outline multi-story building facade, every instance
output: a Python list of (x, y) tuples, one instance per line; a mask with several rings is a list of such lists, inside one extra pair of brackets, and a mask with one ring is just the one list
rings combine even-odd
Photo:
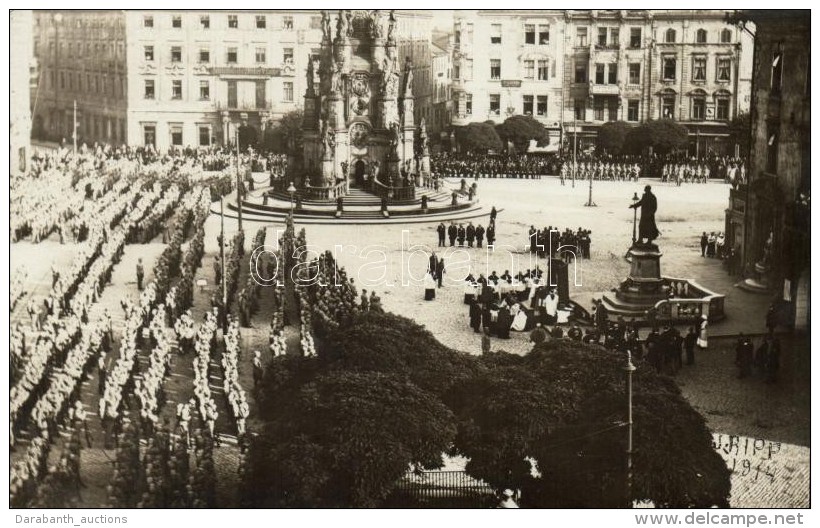
[(805, 328), (808, 323), (808, 286), (810, 278), (810, 194), (811, 190), (810, 45), (810, 15), (808, 11), (760, 11), (742, 12), (740, 22), (754, 22), (754, 59), (752, 92), (750, 154), (747, 184), (732, 190), (726, 216), (727, 239), (740, 251), (744, 274), (749, 278), (744, 284), (751, 289), (759, 289), (787, 302), (791, 306), (796, 328)]
[(34, 29), (33, 46), (39, 69), (38, 82), (32, 97), (33, 132), (34, 136), (72, 144), (76, 116), (78, 142), (92, 143), (96, 141), (117, 144), (126, 142), (126, 111), (127, 101), (126, 82), (125, 17), (122, 11), (35, 11), (34, 16)]
[(14, 51), (10, 56), (10, 173), (14, 175), (28, 170), (28, 159), (31, 153), (31, 134), (32, 122), (30, 109), (31, 71), (33, 64), (33, 18), (31, 10), (15, 10), (11, 12), (10, 31)]
[(454, 114), (452, 125), (462, 126), (472, 122), (492, 121), (498, 123), (513, 115), (530, 115), (545, 126), (550, 134), (550, 143), (557, 145), (560, 140), (564, 59), (563, 42), (564, 13), (560, 11), (528, 10), (481, 10), (477, 11), (456, 11), (454, 20), (453, 81)]
[[(42, 67), (35, 121), (43, 135), (70, 141), (74, 100), (78, 106), (79, 136), (82, 141), (153, 146), (158, 149), (234, 143), (240, 129), (250, 133), (250, 139), (262, 140), (271, 124), (288, 112), (302, 108), (308, 57), (318, 58), (322, 35), (320, 12), (315, 10), (193, 11), (136, 10), (132, 11), (104, 11), (36, 12), (36, 52)], [(430, 84), (430, 14), (409, 12), (396, 12), (401, 61), (412, 59), (415, 78), (416, 115), (422, 117), (429, 112)]]
[(433, 95), (431, 117), (427, 122), (429, 137), (439, 139), (433, 144), (437, 149), (437, 144), (449, 144), (449, 135), (448, 128), (452, 119), (453, 113), (452, 86), (452, 59), (453, 37), (452, 33), (444, 33), (433, 37), (431, 48), (432, 56)]
[(431, 43), (432, 35), (432, 13), (425, 11), (413, 11), (405, 10), (395, 12), (398, 38), (398, 53), (399, 63), (402, 68), (407, 60), (411, 60), (413, 73), (414, 118), (416, 123), (420, 123), (422, 119), (430, 120), (432, 108), (433, 94), (432, 51)]
[(746, 93), (741, 85), (741, 63), (750, 61), (751, 43), (742, 31), (725, 20), (725, 12), (700, 10), (648, 11), (618, 10), (600, 11), (566, 11), (564, 42), (567, 57), (564, 70), (564, 95), (563, 122), (585, 143), (592, 143), (600, 125), (609, 121), (641, 122), (656, 119), (674, 119), (689, 129), (691, 155), (704, 155), (709, 151), (731, 154), (734, 149), (728, 142), (728, 124), (738, 113), (748, 109), (748, 104), (738, 95)]

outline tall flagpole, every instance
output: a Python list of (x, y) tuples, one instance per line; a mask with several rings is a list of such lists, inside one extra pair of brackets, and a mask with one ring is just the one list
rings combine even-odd
[(72, 133), (73, 141), (73, 151), (76, 156), (77, 150), (77, 104), (76, 99), (73, 102), (73, 135)]
[(237, 126), (235, 130), (236, 159), (236, 169), (237, 197), (238, 227), (239, 231), (243, 231), (242, 224), (242, 178), (240, 174), (239, 145), (239, 127)]

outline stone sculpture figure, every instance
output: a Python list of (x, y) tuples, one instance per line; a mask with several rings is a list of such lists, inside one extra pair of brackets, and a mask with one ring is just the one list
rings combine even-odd
[(651, 191), (651, 186), (647, 185), (641, 200), (629, 206), (631, 208), (641, 208), (641, 214), (639, 224), (639, 231), (638, 242), (642, 244), (644, 239), (647, 239), (647, 244), (651, 244), (660, 234), (655, 223), (655, 215), (657, 208), (657, 200), (655, 196)]

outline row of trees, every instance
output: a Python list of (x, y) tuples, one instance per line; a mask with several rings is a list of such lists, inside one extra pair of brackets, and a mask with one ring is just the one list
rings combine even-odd
[[(251, 444), (241, 493), (246, 507), (375, 507), (385, 505), (399, 480), (411, 469), (441, 468), (443, 453), (468, 457), (466, 472), (498, 489), (521, 489), (523, 507), (613, 507), (627, 505), (625, 461), (626, 438), (625, 358), (604, 349), (567, 340), (554, 340), (540, 345), (524, 357), (501, 352), (475, 357), (442, 346), (427, 330), (410, 320), (390, 314), (366, 312), (319, 344), (317, 357), (277, 357), (267, 366), (257, 398), (264, 428)], [(711, 435), (703, 419), (683, 398), (673, 381), (640, 364), (634, 374), (634, 440), (632, 500), (650, 500), (660, 507), (691, 507), (726, 506), (730, 492), (729, 469), (712, 447)]]

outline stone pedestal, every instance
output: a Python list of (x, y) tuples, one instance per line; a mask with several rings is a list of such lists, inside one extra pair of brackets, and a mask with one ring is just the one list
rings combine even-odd
[(631, 267), (629, 275), (622, 283), (615, 293), (609, 292), (604, 294), (602, 301), (610, 314), (628, 317), (643, 318), (647, 310), (654, 307), (656, 303), (667, 298), (668, 294), (663, 284), (660, 267), (660, 259), (662, 255), (657, 245), (636, 243), (628, 250), (628, 256), (631, 260)]
[(746, 279), (739, 285), (742, 289), (753, 293), (768, 294), (772, 293), (769, 281), (770, 266), (763, 262), (757, 262), (754, 267), (754, 276)]
[(330, 186), (335, 184), (334, 159), (322, 159), (321, 174), (322, 179), (321, 186)]

